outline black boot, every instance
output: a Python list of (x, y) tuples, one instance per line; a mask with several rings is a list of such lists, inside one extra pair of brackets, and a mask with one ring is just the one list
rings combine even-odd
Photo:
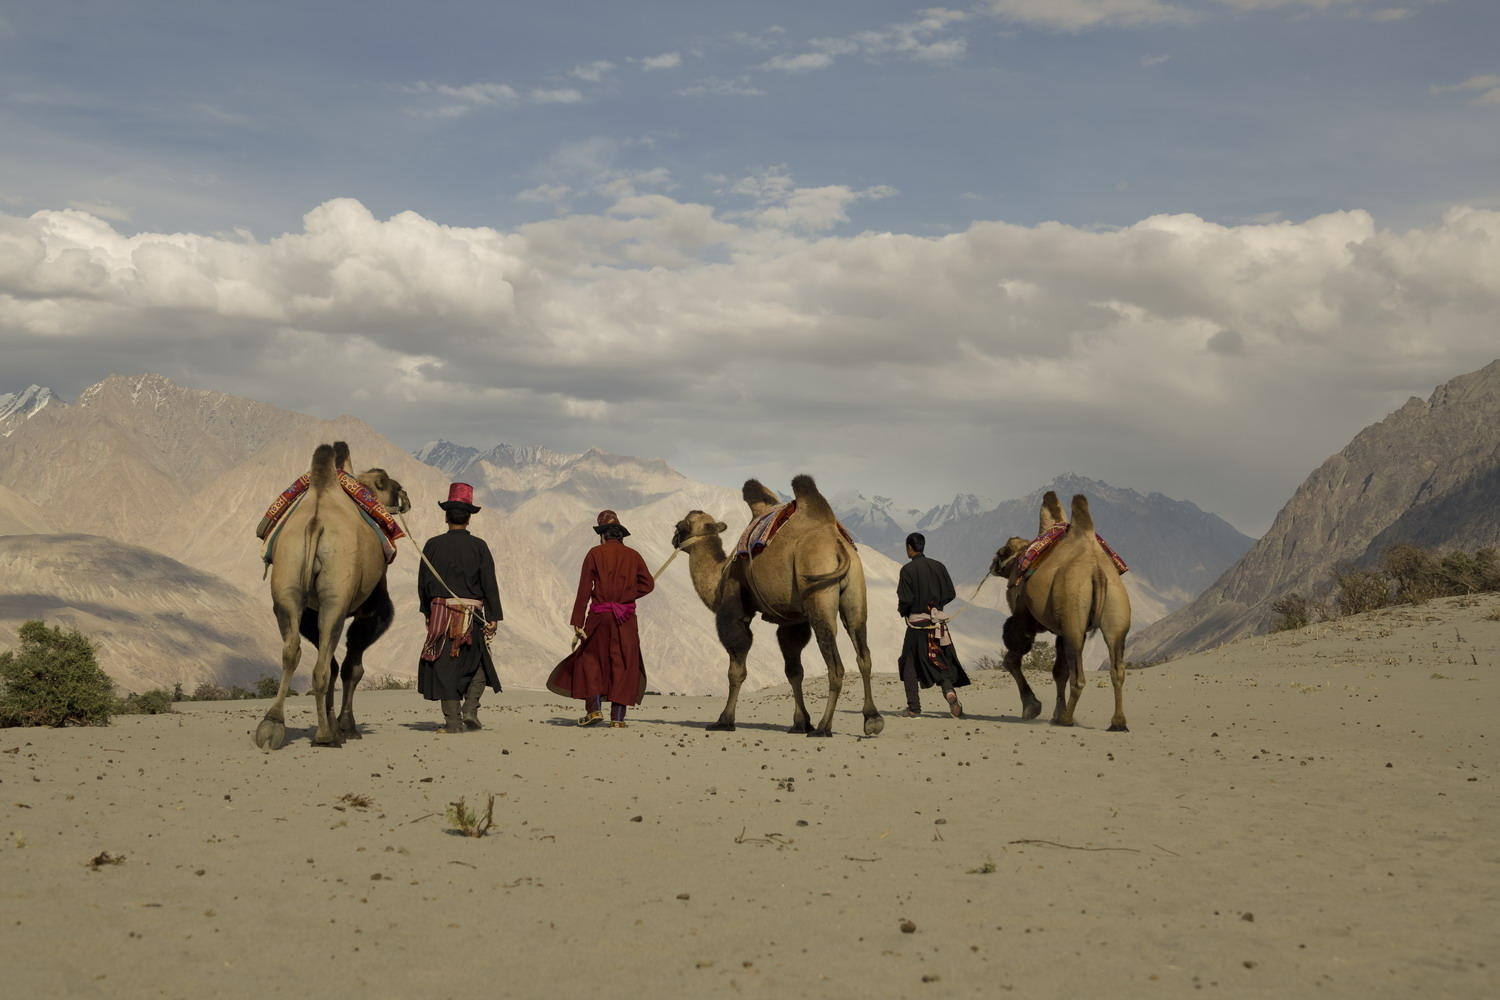
[(460, 701), (456, 700), (444, 700), (440, 702), (445, 722), (442, 732), (449, 734), (461, 734), (466, 732), (460, 713)]
[(484, 728), (476, 716), (482, 694), (486, 686), (485, 676), (482, 670), (477, 672), (467, 689), (466, 694), (462, 707), (462, 722), (468, 730), (476, 730)]

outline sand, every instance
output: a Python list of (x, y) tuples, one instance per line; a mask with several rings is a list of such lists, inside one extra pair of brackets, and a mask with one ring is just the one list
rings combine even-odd
[[(432, 707), (408, 691), (360, 695), (366, 738), (337, 750), (311, 748), (308, 698), (292, 702), (292, 743), (265, 755), (249, 739), (265, 702), (189, 704), (172, 716), (123, 718), (107, 729), (0, 730), (0, 961), (7, 995), (32, 997), (535, 996), (961, 997), (966, 996), (1500, 996), (1500, 801), (1495, 794), (1500, 678), (1500, 601), (1492, 597), (1388, 612), (1244, 642), (1129, 676), (1129, 734), (1109, 734), (1110, 691), (1092, 676), (1073, 730), (1020, 721), (1010, 678), (982, 672), (964, 695), (970, 718), (927, 717), (889, 718), (879, 739), (859, 738), (858, 698), (844, 701), (831, 741), (788, 735), (789, 696), (776, 688), (743, 698), (737, 733), (705, 733), (718, 699), (651, 697), (625, 730), (575, 728), (576, 705), (536, 691), (487, 696), (484, 732), (438, 737)], [(495, 829), (480, 840), (454, 835), (443, 815), (449, 801), (494, 793)], [(882, 676), (876, 698), (888, 713), (902, 704), (897, 682)], [(106, 851), (125, 860), (93, 869), (86, 862)]]

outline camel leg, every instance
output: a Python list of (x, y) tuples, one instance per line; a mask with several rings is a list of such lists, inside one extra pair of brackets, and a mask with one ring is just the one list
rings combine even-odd
[(275, 701), (267, 711), (255, 733), (254, 740), (257, 746), (264, 750), (277, 750), (285, 743), (285, 721), (284, 706), (291, 680), (299, 664), (301, 652), (301, 637), (294, 620), (295, 611), (291, 610), (283, 602), (278, 602), (275, 612), (283, 639), (282, 664), (282, 676)]
[(807, 734), (811, 737), (830, 737), (832, 733), (832, 724), (837, 703), (843, 685), (844, 669), (837, 646), (837, 596), (828, 588), (814, 594), (806, 608), (812, 628), (828, 670), (828, 696), (824, 714), (818, 726)]
[(812, 634), (811, 627), (805, 623), (778, 626), (777, 638), (784, 660), (786, 677), (791, 687), (795, 704), (793, 721), (788, 731), (794, 734), (806, 734), (811, 727), (810, 716), (805, 703), (803, 691), (804, 670), (801, 659), (803, 650), (811, 640)]
[(1026, 679), (1022, 670), (1023, 657), (1034, 647), (1036, 631), (1028, 628), (1019, 616), (1013, 615), (1006, 620), (1003, 629), (1003, 639), (1006, 649), (1003, 659), (1004, 666), (1016, 683), (1022, 702), (1022, 719), (1027, 720), (1037, 718), (1040, 714), (1042, 706)]
[(1067, 672), (1061, 676), (1056, 675), (1059, 689), (1059, 701), (1061, 706), (1064, 680), (1068, 681), (1069, 689), (1065, 707), (1056, 721), (1060, 725), (1071, 726), (1075, 724), (1074, 713), (1084, 687), (1083, 651), (1085, 635), (1080, 632), (1076, 634), (1071, 632), (1064, 637), (1060, 637), (1058, 646), (1067, 648)]
[(741, 687), (747, 675), (746, 663), (753, 639), (749, 619), (737, 608), (722, 608), (715, 618), (719, 639), (730, 657), (728, 673), (728, 695), (725, 707), (718, 720), (707, 727), (710, 731), (734, 731), (737, 701)]
[(394, 611), (383, 580), (349, 625), (345, 659), (341, 668), (342, 699), (338, 722), (341, 736), (352, 739), (362, 739), (353, 712), (354, 692), (363, 675), (362, 658), (366, 650), (385, 633), (393, 620)]
[(342, 635), (346, 612), (337, 602), (320, 596), (318, 657), (313, 672), (313, 692), (318, 711), (318, 722), (313, 741), (314, 746), (342, 746), (342, 741), (332, 711), (334, 651)]
[(1111, 632), (1106, 638), (1110, 659), (1110, 671), (1115, 703), (1114, 713), (1109, 728), (1110, 732), (1128, 732), (1123, 706), (1123, 690), (1125, 679), (1125, 664), (1123, 656), (1125, 637), (1124, 632)]
[(857, 662), (862, 678), (864, 694), (863, 714), (865, 736), (878, 736), (884, 729), (884, 720), (874, 702), (872, 686), (872, 664), (868, 644), (863, 593), (856, 593), (850, 588), (846, 588), (840, 597), (840, 616), (854, 646)]
[(1071, 725), (1065, 718), (1067, 703), (1067, 685), (1071, 672), (1068, 660), (1069, 652), (1063, 638), (1059, 635), (1055, 642), (1055, 657), (1052, 671), (1057, 693), (1054, 711), (1051, 721), (1056, 725)]

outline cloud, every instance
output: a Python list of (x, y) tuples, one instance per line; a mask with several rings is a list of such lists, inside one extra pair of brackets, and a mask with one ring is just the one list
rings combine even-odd
[(679, 89), (676, 93), (680, 96), (693, 97), (716, 96), (764, 96), (766, 92), (752, 84), (748, 75), (732, 78), (708, 77), (689, 86)]
[(1161, 54), (1157, 55), (1150, 55), (1142, 57), (1139, 64), (1144, 68), (1149, 68), (1161, 65), (1170, 60), (1170, 55), (1166, 54)]
[(922, 12), (916, 20), (892, 24), (879, 30), (857, 32), (848, 36), (813, 39), (806, 44), (807, 51), (780, 54), (762, 63), (759, 68), (765, 71), (800, 73), (828, 68), (841, 56), (861, 54), (868, 58), (891, 56), (933, 63), (944, 63), (959, 60), (967, 53), (966, 39), (938, 37), (955, 25), (970, 20), (969, 12), (933, 7)]
[(569, 75), (587, 82), (598, 83), (602, 81), (605, 75), (615, 69), (615, 64), (607, 60), (598, 60), (593, 62), (576, 66), (569, 71)]
[(516, 196), (516, 200), (525, 202), (549, 204), (560, 210), (565, 210), (568, 203), (569, 196), (573, 194), (573, 189), (565, 184), (542, 184), (521, 191)]
[(1473, 75), (1459, 84), (1429, 87), (1431, 93), (1435, 95), (1450, 93), (1473, 93), (1470, 104), (1500, 106), (1500, 75), (1490, 74)]
[(111, 202), (102, 200), (92, 201), (70, 201), (67, 207), (96, 216), (109, 221), (127, 223), (131, 221), (133, 213), (131, 209), (119, 206)]
[(1133, 27), (1151, 24), (1188, 21), (1194, 17), (1193, 12), (1183, 7), (1160, 0), (983, 0), (982, 10), (1008, 23), (1067, 31), (1078, 31), (1100, 27)]
[(575, 88), (556, 88), (552, 89), (538, 88), (531, 91), (528, 98), (535, 103), (550, 104), (568, 104), (579, 103), (584, 100), (584, 95)]
[(641, 66), (644, 71), (657, 71), (678, 68), (682, 63), (682, 55), (677, 52), (668, 52), (656, 56), (640, 59)]
[[(72, 392), (110, 370), (154, 371), (316, 412), (341, 413), (358, 389), (381, 403), (359, 414), (398, 436), (493, 438), (497, 423), (514, 439), (663, 455), (727, 482), (754, 471), (783, 480), (795, 470), (839, 467), (867, 488), (889, 492), (920, 479), (1023, 492), (1062, 468), (1189, 498), (1247, 524), (1263, 522), (1312, 466), (1409, 395), (1495, 357), (1493, 317), (1500, 309), (1500, 212), (1457, 207), (1429, 227), (1394, 233), (1360, 210), (1267, 225), (1223, 226), (1189, 215), (1156, 216), (1111, 231), (984, 221), (940, 238), (879, 231), (831, 236), (829, 226), (890, 189), (797, 185), (785, 169), (770, 169), (729, 183), (752, 207), (735, 217), (661, 192), (669, 178), (643, 170), (606, 212), (550, 219), (509, 230), (442, 225), (410, 211), (380, 219), (353, 199), (330, 200), (307, 213), (301, 229), (269, 240), (184, 233), (122, 234), (100, 217), (76, 209), (0, 216), (0, 342), (9, 370)], [(333, 351), (339, 365), (303, 369)]]

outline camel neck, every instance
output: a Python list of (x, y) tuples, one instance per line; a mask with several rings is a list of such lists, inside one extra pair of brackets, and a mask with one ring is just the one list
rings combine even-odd
[(690, 572), (695, 591), (707, 607), (714, 611), (721, 576), (726, 557), (722, 543), (719, 536), (715, 535), (696, 542), (689, 550), (689, 560)]

